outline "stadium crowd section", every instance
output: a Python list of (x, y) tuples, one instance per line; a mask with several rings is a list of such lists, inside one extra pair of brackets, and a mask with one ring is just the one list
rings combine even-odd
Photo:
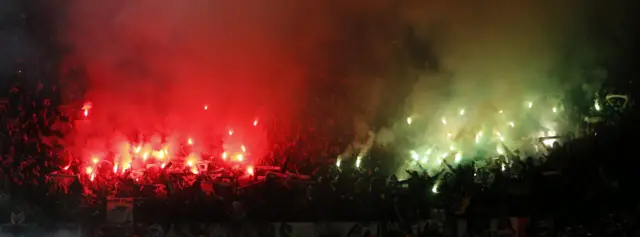
[[(0, 221), (10, 223), (10, 213), (24, 213), (25, 221), (45, 226), (60, 222), (78, 222), (105, 223), (107, 196), (135, 198), (134, 218), (136, 223), (158, 223), (164, 225), (187, 220), (195, 222), (222, 221), (282, 221), (301, 222), (324, 221), (380, 221), (384, 220), (407, 221), (429, 219), (441, 214), (448, 220), (463, 218), (468, 219), (470, 232), (481, 236), (483, 223), (494, 217), (524, 216), (534, 219), (553, 218), (556, 222), (553, 233), (579, 230), (601, 236), (620, 236), (637, 233), (638, 202), (637, 183), (637, 128), (634, 111), (621, 115), (608, 125), (600, 126), (595, 131), (550, 149), (544, 157), (520, 157), (516, 151), (497, 159), (482, 159), (462, 165), (446, 165), (442, 172), (430, 176), (426, 172), (407, 170), (409, 179), (399, 180), (388, 167), (395, 166), (397, 153), (374, 148), (364, 165), (358, 168), (347, 165), (337, 168), (331, 158), (341, 151), (340, 142), (310, 133), (287, 145), (280, 145), (274, 151), (270, 162), (287, 170), (264, 175), (264, 181), (242, 186), (212, 182), (199, 175), (188, 185), (175, 185), (182, 177), (167, 175), (160, 178), (159, 187), (142, 186), (129, 179), (119, 179), (117, 187), (92, 185), (73, 177), (58, 175), (65, 166), (65, 148), (52, 141), (62, 136), (60, 124), (71, 126), (72, 117), (59, 110), (60, 100), (54, 86), (29, 81), (16, 76), (7, 88), (0, 112), (2, 126), (0, 147), (2, 167), (0, 177)], [(446, 223), (435, 227), (430, 236), (437, 236)], [(513, 161), (504, 169), (505, 158)], [(69, 184), (60, 189), (62, 179)], [(204, 188), (205, 183), (211, 183), (211, 188)], [(76, 164), (69, 168), (78, 172)]]

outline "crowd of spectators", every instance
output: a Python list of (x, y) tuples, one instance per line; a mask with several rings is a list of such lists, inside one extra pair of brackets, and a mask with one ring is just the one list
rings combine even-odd
[[(137, 198), (134, 213), (136, 222), (167, 223), (188, 219), (193, 221), (234, 220), (289, 221), (364, 221), (385, 220), (408, 221), (437, 218), (444, 220), (463, 218), (469, 220), (469, 229), (480, 231), (487, 220), (493, 217), (522, 216), (542, 219), (552, 217), (563, 227), (582, 226), (587, 229), (596, 222), (602, 222), (602, 217), (623, 218), (626, 226), (630, 226), (639, 210), (635, 188), (637, 162), (633, 142), (635, 136), (634, 112), (618, 117), (615, 126), (604, 126), (582, 137), (553, 148), (543, 157), (520, 157), (517, 152), (495, 159), (480, 159), (476, 162), (459, 165), (446, 164), (440, 173), (430, 175), (423, 171), (407, 170), (409, 179), (399, 180), (387, 167), (393, 166), (394, 154), (383, 149), (373, 149), (365, 166), (336, 168), (332, 160), (319, 165), (317, 159), (328, 160), (339, 151), (339, 142), (331, 142), (329, 136), (297, 135), (296, 141), (275, 149), (273, 163), (282, 165), (286, 170), (266, 174), (263, 181), (240, 187), (232, 183), (213, 182), (200, 176), (187, 185), (172, 185), (177, 177), (168, 177), (160, 185), (165, 187), (166, 194), (159, 198), (156, 191), (124, 180), (118, 185), (130, 190), (127, 195)], [(76, 178), (72, 177), (66, 189), (55, 189), (59, 178), (53, 175), (65, 165), (60, 163), (64, 148), (49, 142), (50, 137), (62, 136), (52, 125), (69, 121), (68, 117), (58, 110), (59, 100), (54, 86), (22, 79), (19, 72), (5, 92), (0, 111), (2, 125), (0, 148), (2, 166), (0, 188), (0, 222), (9, 223), (9, 213), (18, 211), (27, 213), (27, 221), (37, 222), (60, 221), (104, 221), (106, 196), (94, 191), (87, 197), (87, 188)], [(320, 126), (336, 126), (331, 122), (326, 122)], [(312, 127), (309, 131), (319, 131), (322, 127)], [(211, 182), (212, 189), (202, 188)], [(510, 160), (505, 170), (505, 159)]]

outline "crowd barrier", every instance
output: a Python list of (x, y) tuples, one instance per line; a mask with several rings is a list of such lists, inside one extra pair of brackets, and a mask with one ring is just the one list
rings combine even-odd
[[(257, 223), (250, 222), (238, 223), (176, 223), (164, 228), (158, 224), (117, 225), (109, 224), (92, 225), (88, 224), (71, 224), (59, 225), (54, 228), (47, 228), (33, 224), (20, 225), (6, 224), (1, 227), (0, 237), (18, 236), (23, 237), (82, 237), (105, 236), (115, 237), (124, 236), (173, 237), (359, 237), (430, 236), (429, 231), (443, 232), (447, 236), (457, 236), (461, 237), (468, 236), (468, 225), (465, 219), (459, 219), (452, 222), (443, 223), (439, 220), (423, 220), (411, 222), (320, 222), (317, 223), (303, 222)], [(503, 236), (526, 237), (525, 231), (527, 224), (527, 218), (507, 218), (502, 220), (492, 219), (482, 232), (492, 236)]]

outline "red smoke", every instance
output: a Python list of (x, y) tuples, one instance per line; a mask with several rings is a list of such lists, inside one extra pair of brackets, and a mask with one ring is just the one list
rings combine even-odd
[(288, 27), (288, 14), (265, 3), (228, 3), (224, 1), (102, 1), (73, 1), (68, 14), (69, 24), (67, 32), (76, 64), (85, 70), (88, 83), (87, 99), (94, 103), (94, 119), (102, 118), (108, 123), (121, 129), (155, 129), (169, 122), (173, 126), (184, 126), (199, 130), (202, 126), (225, 127), (237, 120), (247, 120), (250, 124), (255, 117), (268, 113), (287, 116), (302, 90), (307, 66), (295, 57), (304, 44)]

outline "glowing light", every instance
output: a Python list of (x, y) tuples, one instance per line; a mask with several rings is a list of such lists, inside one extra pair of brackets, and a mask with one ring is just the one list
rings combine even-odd
[(444, 116), (441, 120), (441, 121), (443, 124), (444, 125), (448, 124), (447, 123), (446, 117), (445, 119)]
[(428, 156), (432, 154), (432, 149), (428, 149), (426, 152), (427, 157)]
[(117, 173), (118, 168), (118, 164), (116, 163), (113, 168), (113, 172), (116, 173)]
[(93, 168), (91, 167), (86, 167), (85, 170), (86, 173), (89, 174), (93, 173)]
[(449, 138), (453, 136), (452, 135), (451, 133), (447, 133), (447, 137)]
[(359, 155), (356, 159), (356, 163), (355, 164), (357, 168), (359, 168), (361, 164), (361, 158)]
[(501, 167), (501, 171), (505, 171), (506, 169), (506, 168), (505, 164), (502, 164)]
[(241, 162), (242, 161), (244, 160), (244, 155), (242, 154), (237, 154), (236, 156), (236, 160)]
[(161, 169), (164, 169), (166, 165), (166, 163), (162, 163), (161, 165)]
[(411, 152), (410, 150), (411, 156), (411, 158), (415, 160), (418, 160), (419, 159), (419, 155), (413, 150)]
[(247, 167), (247, 173), (248, 175), (253, 176), (254, 174), (254, 168), (252, 166), (248, 166), (250, 167)]
[(515, 126), (514, 122), (509, 122), (509, 126), (513, 127), (511, 128), (515, 127)]
[(336, 162), (336, 166), (339, 167), (340, 167), (341, 163), (341, 158), (337, 158)]
[(482, 131), (481, 131), (477, 133), (475, 137), (475, 142), (478, 143), (479, 143), (480, 140), (482, 136)]
[(233, 135), (234, 131), (232, 130), (230, 130), (228, 131), (229, 135)]
[(90, 181), (94, 181), (95, 177), (95, 175), (93, 172), (90, 177)]
[(455, 163), (459, 163), (462, 159), (462, 154), (463, 153), (460, 152), (456, 153), (454, 161)]
[(503, 110), (499, 110), (498, 114), (499, 112), (499, 114), (503, 114)]
[(553, 147), (553, 144), (558, 140), (554, 139), (546, 139), (542, 142), (545, 146), (549, 147)]
[(411, 117), (407, 117), (406, 120), (407, 124), (410, 125), (412, 124), (412, 118)]
[(140, 152), (141, 150), (141, 146), (136, 146), (138, 147), (135, 147), (134, 153), (136, 153), (136, 154)]
[(258, 124), (258, 120), (257, 119), (253, 121), (253, 126), (257, 126)]
[(92, 107), (92, 103), (90, 102), (85, 102), (82, 108), (83, 112), (83, 114), (86, 118), (89, 114), (89, 111)]
[(246, 152), (246, 149), (244, 145), (241, 145), (241, 148), (242, 152)]
[(595, 99), (594, 103), (594, 107), (596, 111), (600, 111), (601, 109), (598, 99)]
[(553, 113), (557, 113), (557, 108), (555, 107), (553, 107), (552, 110)]
[(68, 170), (70, 167), (70, 165), (68, 165), (64, 167), (63, 170)]
[(446, 152), (442, 154), (441, 157), (442, 158), (446, 158), (449, 154), (450, 153)]
[(435, 184), (434, 185), (431, 190), (433, 192), (431, 193), (437, 194), (438, 192), (438, 186), (439, 184), (437, 183)]
[(194, 163), (192, 160), (188, 160), (187, 162), (187, 166), (192, 167)]
[(155, 156), (156, 158), (161, 160), (164, 159), (165, 153), (163, 150), (160, 150), (155, 152)]
[(497, 136), (499, 137), (500, 141), (504, 142), (504, 138), (500, 132), (496, 132)]
[(197, 169), (196, 168), (192, 168), (191, 171), (192, 173), (197, 175), (199, 173)]
[(227, 152), (223, 152), (222, 155), (223, 160), (226, 160), (227, 156)]
[(528, 102), (528, 108), (532, 108), (533, 104), (533, 102)]
[(465, 113), (465, 109), (460, 109), (459, 113), (462, 117)]
[(148, 152), (147, 152), (146, 151), (143, 155), (143, 160), (147, 161), (145, 160), (148, 158), (149, 154)]
[(189, 145), (193, 145), (193, 139), (192, 138), (188, 138), (187, 143)]
[(496, 148), (496, 152), (500, 155), (504, 155), (505, 151), (503, 147), (500, 145), (499, 144)]
[(93, 158), (92, 159), (93, 164), (97, 164), (99, 161), (99, 159), (95, 157)]
[(454, 151), (455, 149), (455, 148), (452, 144), (449, 148), (450, 151)]
[(208, 110), (208, 105), (204, 105), (204, 109), (205, 111)]

